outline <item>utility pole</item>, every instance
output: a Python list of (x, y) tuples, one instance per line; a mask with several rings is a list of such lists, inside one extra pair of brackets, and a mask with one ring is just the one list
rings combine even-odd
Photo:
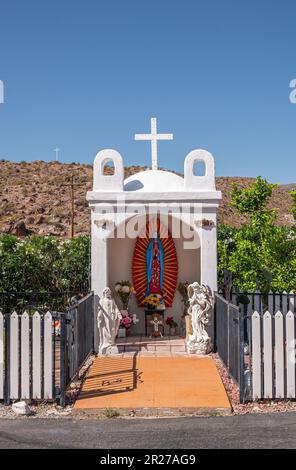
[(71, 177), (71, 238), (74, 238), (74, 220), (75, 216), (74, 203), (74, 174), (72, 174)]
[(61, 185), (62, 186), (66, 186), (70, 188), (70, 208), (71, 206), (70, 213), (70, 237), (74, 239), (75, 229), (74, 231), (75, 221), (75, 206), (74, 201), (75, 203), (75, 197), (74, 193), (75, 187), (82, 186), (84, 185), (82, 184), (75, 184), (74, 179), (74, 173), (72, 173), (71, 176), (70, 183)]

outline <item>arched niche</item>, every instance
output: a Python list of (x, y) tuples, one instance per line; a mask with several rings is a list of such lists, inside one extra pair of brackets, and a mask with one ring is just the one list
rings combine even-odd
[[(121, 155), (117, 151), (110, 149), (106, 149), (99, 152), (96, 156), (94, 161), (93, 176), (93, 191), (110, 191), (123, 190), (124, 171), (123, 164), (123, 160)], [(111, 162), (114, 168), (113, 174), (108, 175), (104, 174), (104, 169), (106, 165), (110, 163)]]
[[(205, 150), (201, 149), (197, 149), (192, 151), (186, 156), (184, 164), (184, 174), (185, 186), (186, 190), (192, 191), (209, 190), (215, 190), (215, 164), (214, 159), (211, 153)], [(205, 173), (203, 176), (195, 175), (195, 166), (196, 162), (200, 162), (204, 164), (205, 168)]]
[[(137, 238), (129, 238), (128, 236), (123, 238), (118, 238), (118, 233), (119, 227), (116, 227), (106, 240), (107, 244), (107, 279), (106, 283), (111, 289), (114, 296), (120, 307), (120, 301), (117, 296), (114, 288), (117, 282), (123, 280), (128, 280), (133, 282), (133, 271), (132, 273), (134, 251)], [(174, 242), (177, 255), (178, 266), (177, 287), (180, 282), (187, 282), (191, 283), (195, 281), (201, 282), (201, 247), (199, 242), (197, 247), (189, 247), (185, 248), (189, 238), (183, 236), (183, 229), (181, 231), (180, 237), (174, 238)], [(135, 313), (139, 321), (133, 328), (133, 334), (145, 334), (145, 322), (144, 307), (139, 307), (135, 294), (131, 299), (129, 309), (131, 314)], [(184, 309), (184, 304), (181, 296), (178, 290), (176, 290), (173, 302), (172, 307), (167, 308), (165, 316), (173, 316), (175, 321), (180, 324)], [(147, 221), (146, 216), (140, 215), (136, 217), (139, 222), (139, 231), (145, 228)], [(169, 214), (167, 226), (168, 230), (173, 234), (173, 219), (177, 218)], [(134, 216), (128, 216), (121, 222), (120, 226), (126, 226)], [(98, 274), (101, 267), (98, 264)], [(197, 230), (193, 226), (192, 230)], [(157, 216), (157, 212), (153, 215)]]

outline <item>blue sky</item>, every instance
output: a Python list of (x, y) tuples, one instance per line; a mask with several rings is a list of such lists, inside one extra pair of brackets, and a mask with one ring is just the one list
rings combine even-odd
[(159, 132), (174, 132), (174, 141), (159, 143), (159, 166), (182, 172), (184, 157), (193, 148), (205, 148), (215, 155), (217, 175), (263, 176), (271, 181), (283, 183), (295, 182), (296, 140), (296, 106), (289, 102), (289, 81), (296, 77), (296, 2), (292, 0), (278, 1), (200, 0), (42, 0), (0, 0), (0, 79), (4, 82), (5, 103), (0, 105), (0, 157), (14, 161), (42, 159), (48, 161), (54, 158), (53, 148), (59, 146), (62, 161), (91, 163), (96, 152), (103, 148), (115, 148), (121, 153), (126, 164), (150, 165), (150, 143), (133, 141), (134, 133), (148, 132), (152, 115), (158, 117)]

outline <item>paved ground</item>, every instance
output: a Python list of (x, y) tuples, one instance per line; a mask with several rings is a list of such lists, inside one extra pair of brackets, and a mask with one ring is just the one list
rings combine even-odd
[(207, 417), (164, 419), (119, 419), (99, 420), (45, 419), (30, 419), (0, 420), (0, 448), (95, 448), (112, 449), (119, 448), (123, 449), (130, 448), (163, 449), (200, 448), (296, 448), (296, 413), (282, 413), (281, 414), (216, 417)]
[(227, 413), (231, 411), (230, 404), (215, 363), (211, 357), (181, 355), (177, 356), (170, 351), (167, 356), (154, 355), (149, 357), (139, 356), (133, 352), (131, 356), (97, 357), (90, 369), (83, 384), (81, 392), (75, 404), (75, 410), (84, 409), (101, 409), (110, 408), (134, 410), (146, 410), (148, 415), (151, 409), (165, 410), (176, 409), (216, 411)]

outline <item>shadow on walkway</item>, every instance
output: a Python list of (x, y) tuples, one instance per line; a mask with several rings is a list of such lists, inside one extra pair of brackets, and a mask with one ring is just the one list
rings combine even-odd
[(120, 358), (113, 357), (111, 358), (106, 357), (97, 359), (91, 369), (85, 380), (82, 390), (79, 395), (79, 399), (95, 397), (133, 391), (137, 388), (138, 382), (141, 382), (141, 378), (142, 372), (138, 371), (136, 364), (137, 360), (137, 352), (132, 357)]

